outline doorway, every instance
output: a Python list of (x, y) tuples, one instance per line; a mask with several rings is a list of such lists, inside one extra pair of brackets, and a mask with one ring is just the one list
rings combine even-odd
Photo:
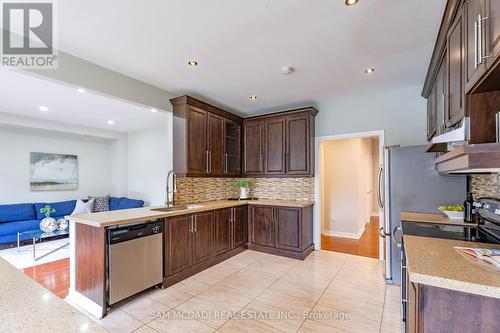
[(374, 258), (383, 259), (383, 244), (379, 235), (379, 229), (383, 222), (383, 213), (378, 203), (379, 187), (379, 172), (383, 159), (384, 131), (378, 131), (317, 138), (316, 143), (318, 158), (316, 196), (315, 235), (320, 244), (320, 249)]

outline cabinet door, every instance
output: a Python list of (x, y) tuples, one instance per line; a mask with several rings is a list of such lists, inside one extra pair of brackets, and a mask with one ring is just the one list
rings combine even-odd
[(210, 212), (205, 212), (194, 214), (193, 249), (192, 251), (193, 255), (192, 263), (195, 264), (206, 260), (213, 256), (214, 250), (214, 216), (213, 211), (208, 211)]
[(309, 114), (297, 114), (299, 115), (288, 116), (286, 119), (286, 140), (287, 144), (286, 161), (286, 171), (288, 174), (303, 175), (310, 174), (310, 151), (311, 147), (310, 134), (310, 118)]
[(479, 60), (479, 55), (478, 45), (479, 41), (478, 36), (479, 32), (478, 21), (478, 16), (481, 12), (481, 4), (482, 0), (466, 0), (464, 4), (465, 41), (465, 60), (466, 66), (465, 73), (465, 77), (467, 89), (473, 85), (485, 70), (485, 64)]
[(188, 173), (196, 175), (202, 175), (207, 174), (208, 170), (207, 141), (207, 121), (208, 113), (201, 109), (190, 106), (188, 112)]
[(487, 57), (485, 61), (488, 67), (500, 53), (500, 1), (496, 0), (484, 0), (484, 8), (483, 12), (485, 18), (487, 18), (484, 22), (485, 49), (483, 55)]
[(275, 240), (276, 248), (295, 251), (301, 251), (301, 208), (283, 207), (275, 207), (276, 220), (275, 225), (275, 232), (276, 238)]
[(434, 135), (439, 135), (444, 133), (445, 114), (447, 109), (447, 54), (446, 51), (439, 68), (436, 83), (437, 84), (435, 101), (436, 105), (436, 134)]
[(436, 114), (436, 109), (434, 104), (435, 98), (434, 93), (434, 89), (433, 87), (431, 94), (428, 99), (427, 102), (427, 140), (430, 141), (435, 134), (436, 132), (436, 120), (435, 122)]
[(247, 210), (247, 206), (240, 206), (238, 207), (234, 207), (233, 220), (232, 227), (233, 225), (233, 238), (232, 247), (233, 249), (242, 246), (248, 242), (248, 227)]
[(225, 119), (225, 138), (224, 149), (225, 153), (224, 157), (225, 159), (224, 163), (225, 171), (224, 169), (226, 175), (240, 176), (241, 174), (241, 124)]
[(217, 255), (225, 252), (231, 249), (231, 244), (232, 236), (231, 234), (232, 208), (228, 208), (215, 211), (215, 234), (214, 241), (215, 239), (214, 250), (214, 254)]
[(286, 172), (285, 161), (285, 148), (286, 150), (285, 142), (286, 138), (285, 135), (286, 119), (282, 117), (266, 119), (265, 124), (265, 149), (264, 147), (265, 155), (265, 172), (267, 175), (276, 174), (283, 174)]
[(269, 247), (274, 247), (274, 210), (272, 206), (251, 206), (251, 239), (252, 243), (257, 245)]
[(208, 167), (210, 175), (223, 175), (224, 173), (225, 156), (224, 155), (224, 132), (225, 134), (224, 118), (220, 116), (210, 113), (208, 113), (208, 153), (209, 163)]
[(184, 270), (188, 268), (192, 265), (192, 215), (185, 215), (169, 218), (166, 220), (165, 235), (165, 268), (167, 276)]
[(446, 127), (452, 127), (464, 118), (464, 54), (463, 13), (459, 12), (454, 22), (450, 28), (447, 39), (448, 45), (448, 108), (445, 115)]
[(263, 142), (264, 126), (262, 120), (256, 120), (254, 121), (249, 121), (244, 123), (244, 173), (248, 175), (260, 175), (264, 173), (263, 153)]

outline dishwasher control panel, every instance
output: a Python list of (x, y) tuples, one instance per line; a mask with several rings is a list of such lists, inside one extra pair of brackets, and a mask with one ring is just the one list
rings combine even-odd
[(156, 234), (162, 233), (163, 229), (163, 223), (160, 221), (147, 221), (142, 223), (124, 226), (108, 229), (107, 236), (107, 242), (109, 245), (124, 242), (130, 240), (148, 236)]

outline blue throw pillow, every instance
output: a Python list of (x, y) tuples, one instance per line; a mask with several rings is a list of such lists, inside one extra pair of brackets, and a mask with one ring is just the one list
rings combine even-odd
[(114, 210), (118, 210), (119, 208), (118, 209), (120, 202), (126, 197), (110, 197), (109, 204), (109, 208), (111, 211)]
[(144, 206), (144, 201), (142, 200), (131, 199), (127, 198), (123, 198), (120, 202), (118, 206), (118, 209), (124, 209), (139, 208)]

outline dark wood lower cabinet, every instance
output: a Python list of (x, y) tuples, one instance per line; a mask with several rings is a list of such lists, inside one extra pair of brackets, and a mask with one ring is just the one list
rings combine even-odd
[(247, 212), (248, 212), (247, 206), (239, 206), (233, 208), (232, 236), (232, 244), (231, 248), (234, 249), (247, 244), (248, 242), (248, 216)]
[(250, 239), (249, 248), (260, 251), (294, 258), (303, 259), (313, 251), (313, 235), (312, 206), (302, 208), (292, 207), (264, 206), (251, 205), (250, 210), (249, 227), (251, 236)]
[(169, 218), (168, 218), (164, 229), (165, 231), (165, 248), (164, 246), (165, 254), (164, 256), (165, 260), (165, 272), (167, 276), (184, 270), (188, 268), (192, 265), (192, 232), (193, 220), (192, 215), (185, 215)]
[(446, 289), (408, 282), (407, 291), (408, 298), (407, 307), (406, 332), (411, 333), (451, 332), (456, 333), (463, 333), (476, 332), (489, 333), (500, 332), (500, 300), (493, 298)]
[(192, 263), (196, 264), (206, 260), (213, 256), (214, 252), (214, 211), (207, 211), (209, 212), (195, 213), (193, 219), (193, 223), (192, 234), (193, 242)]
[(226, 208), (215, 211), (214, 216), (215, 214), (215, 255), (223, 253), (231, 249), (231, 243), (232, 235), (231, 237), (232, 212), (232, 208)]
[(168, 218), (165, 221), (165, 274), (163, 287), (167, 287), (229, 258), (249, 248), (259, 251), (300, 259), (304, 259), (313, 249), (312, 236), (312, 206), (303, 208), (287, 207), (279, 207), (260, 205), (243, 205), (233, 207)]

